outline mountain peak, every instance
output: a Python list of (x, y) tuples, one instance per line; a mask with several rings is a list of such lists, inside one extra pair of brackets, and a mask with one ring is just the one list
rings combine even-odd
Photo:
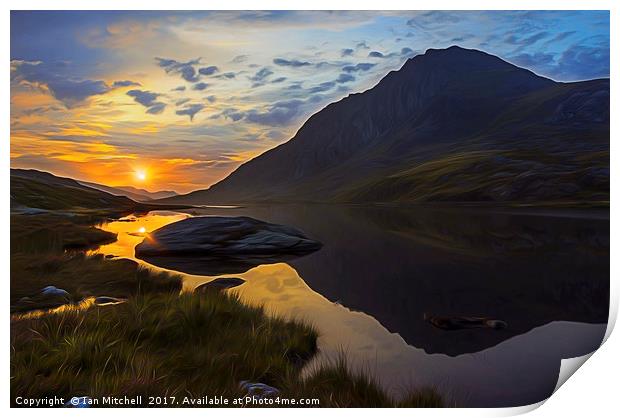
[[(399, 70), (390, 72), (374, 87), (331, 104), (309, 118), (292, 139), (241, 165), (237, 170), (205, 192), (197, 191), (186, 197), (181, 196), (175, 201), (192, 201), (229, 204), (260, 200), (331, 200), (347, 194), (353, 188), (400, 169), (405, 170), (452, 149), (503, 149), (507, 143), (519, 142), (525, 149), (532, 145), (528, 141), (546, 141), (550, 138), (571, 137), (577, 127), (601, 142), (609, 128), (604, 110), (608, 105), (608, 85), (580, 83), (557, 83), (485, 52), (455, 45), (444, 49), (431, 49), (408, 60)], [(591, 115), (602, 114), (600, 123)]]

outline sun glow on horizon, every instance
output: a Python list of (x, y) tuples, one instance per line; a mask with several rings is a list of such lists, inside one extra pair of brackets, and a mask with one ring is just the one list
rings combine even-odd
[(147, 178), (147, 173), (145, 170), (141, 169), (137, 169), (134, 174), (135, 174), (136, 179), (142, 182), (146, 180)]

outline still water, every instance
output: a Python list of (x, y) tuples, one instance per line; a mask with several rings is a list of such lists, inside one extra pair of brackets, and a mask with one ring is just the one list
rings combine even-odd
[[(261, 265), (235, 276), (247, 281), (235, 289), (246, 302), (264, 305), (268, 312), (306, 320), (319, 330), (319, 353), (308, 368), (344, 353), (352, 367), (368, 369), (395, 397), (416, 386), (433, 386), (460, 406), (520, 406), (548, 398), (556, 385), (561, 359), (587, 354), (599, 347), (605, 333), (609, 302), (609, 211), (544, 211), (417, 208), (412, 209), (353, 207), (278, 205), (240, 208), (226, 207), (194, 209), (188, 212), (156, 212), (104, 224), (101, 228), (118, 234), (118, 241), (98, 248), (100, 253), (133, 259), (153, 268), (163, 269), (134, 258), (134, 249), (146, 233), (189, 216), (249, 216), (270, 222), (294, 226), (324, 244), (320, 251), (285, 263)], [(434, 327), (424, 317), (433, 316), (486, 316), (507, 322), (507, 329), (476, 329), (448, 331)], [(188, 274), (184, 274), (184, 290), (189, 291), (201, 284), (229, 274), (215, 276)]]

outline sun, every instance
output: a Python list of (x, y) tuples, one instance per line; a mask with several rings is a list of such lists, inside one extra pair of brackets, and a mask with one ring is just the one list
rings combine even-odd
[(147, 177), (147, 174), (145, 170), (139, 169), (134, 172), (136, 179), (140, 181), (145, 181)]
[(139, 233), (144, 234), (146, 232), (146, 228), (144, 227), (140, 227), (138, 231)]

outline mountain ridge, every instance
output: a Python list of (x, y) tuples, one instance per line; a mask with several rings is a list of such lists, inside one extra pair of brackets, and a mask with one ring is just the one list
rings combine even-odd
[[(373, 87), (330, 104), (310, 117), (290, 140), (241, 165), (226, 178), (207, 189), (163, 200), (169, 202), (235, 204), (260, 201), (357, 201), (364, 195), (367, 202), (384, 202), (377, 193), (360, 193), (357, 189), (437, 158), (441, 159), (452, 154), (493, 150), (510, 151), (539, 150), (543, 158), (563, 152), (590, 153), (597, 158), (593, 165), (604, 170), (609, 158), (598, 154), (609, 150), (609, 79), (569, 83), (559, 83), (514, 65), (488, 53), (454, 46), (446, 49), (428, 49), (425, 54), (411, 58), (398, 70), (390, 72)], [(569, 193), (552, 193), (546, 196), (540, 190), (532, 195), (517, 192), (501, 195), (488, 190), (474, 193), (443, 193), (442, 200), (505, 201), (509, 198), (517, 201), (566, 200)], [(416, 194), (407, 189), (402, 196), (392, 194), (391, 201), (426, 201), (433, 196)], [(594, 198), (605, 201), (605, 180), (597, 177)], [(577, 161), (576, 171), (587, 168), (587, 162)], [(554, 167), (561, 172), (569, 170), (572, 163), (564, 167)], [(461, 166), (452, 176), (463, 175)], [(498, 173), (480, 173), (481, 178)], [(553, 181), (552, 176), (546, 176), (544, 182)], [(530, 163), (541, 163), (536, 156)], [(542, 188), (553, 190), (553, 183)], [(426, 180), (420, 178), (413, 182), (418, 184)], [(577, 184), (579, 190), (587, 186)], [(516, 169), (516, 175), (524, 173)]]

